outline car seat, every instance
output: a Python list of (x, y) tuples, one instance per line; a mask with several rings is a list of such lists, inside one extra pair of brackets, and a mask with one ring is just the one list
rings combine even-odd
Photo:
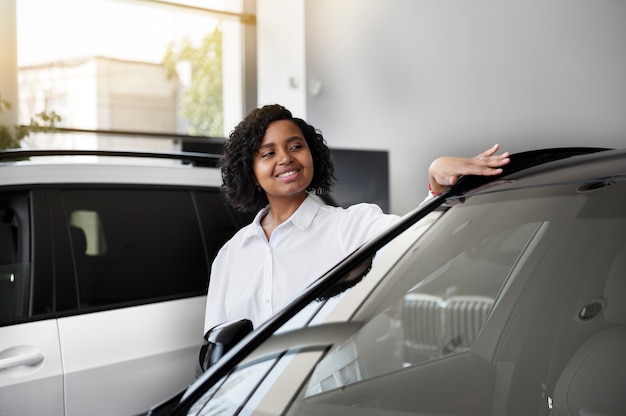
[(611, 327), (596, 334), (584, 343), (574, 354), (560, 375), (555, 386), (552, 416), (607, 416), (626, 415), (626, 247), (624, 247), (615, 258), (609, 272), (604, 291), (604, 318)]

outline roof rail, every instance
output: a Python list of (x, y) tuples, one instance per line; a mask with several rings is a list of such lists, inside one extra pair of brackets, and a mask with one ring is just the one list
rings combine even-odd
[(213, 167), (217, 167), (218, 162), (220, 155), (204, 153), (190, 152), (159, 152), (137, 151), (97, 150), (56, 149), (6, 149), (0, 151), (0, 161), (9, 160), (22, 160), (29, 157), (54, 156), (85, 156), (127, 157), (167, 159), (178, 160), (184, 163), (196, 166)]

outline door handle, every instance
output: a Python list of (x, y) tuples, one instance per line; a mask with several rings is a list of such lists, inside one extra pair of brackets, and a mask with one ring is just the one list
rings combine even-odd
[(45, 357), (43, 353), (39, 351), (32, 351), (34, 350), (26, 351), (21, 351), (14, 355), (8, 356), (2, 356), (10, 351), (5, 351), (5, 353), (0, 355), (0, 371), (15, 367), (22, 366), (35, 366), (43, 361)]

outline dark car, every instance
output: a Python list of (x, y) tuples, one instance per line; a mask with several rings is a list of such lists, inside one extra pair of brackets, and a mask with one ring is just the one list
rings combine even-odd
[[(576, 148), (535, 151), (513, 155), (504, 173), (497, 178), (466, 177), (444, 195), (407, 214), (402, 221), (346, 258), (272, 319), (249, 334), (209, 368), (184, 392), (147, 412), (153, 415), (467, 415), (626, 415), (626, 151)], [(241, 322), (226, 327), (233, 334)]]

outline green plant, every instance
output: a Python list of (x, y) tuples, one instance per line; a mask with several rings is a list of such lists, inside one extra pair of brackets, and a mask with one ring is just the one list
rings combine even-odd
[[(54, 111), (50, 112), (40, 112), (31, 117), (29, 125), (0, 125), (0, 149), (20, 148), (22, 140), (34, 132), (48, 132), (53, 131), (61, 120), (61, 116)], [(0, 94), (0, 112), (11, 109), (11, 103), (3, 99)]]
[(177, 43), (173, 43), (169, 46), (163, 61), (169, 77), (177, 75), (177, 63), (186, 62), (191, 66), (191, 80), (183, 94), (181, 115), (189, 121), (189, 135), (223, 136), (223, 107), (222, 32), (218, 26), (203, 38), (200, 45), (195, 46), (190, 39), (186, 38)]

